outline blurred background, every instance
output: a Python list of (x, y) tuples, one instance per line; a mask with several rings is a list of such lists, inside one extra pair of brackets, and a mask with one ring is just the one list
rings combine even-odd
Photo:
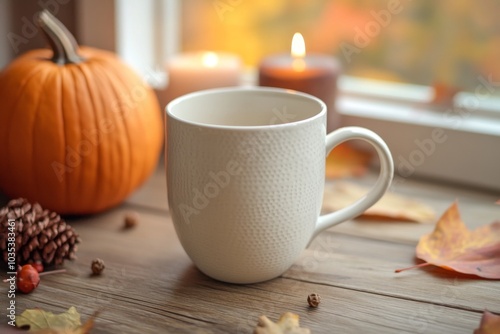
[[(500, 21), (497, 17), (500, 12), (500, 2), (496, 0), (418, 0), (182, 0), (146, 0), (142, 1), (118, 0), (0, 0), (0, 67), (5, 66), (12, 58), (29, 49), (41, 47), (45, 44), (40, 36), (30, 36), (29, 31), (34, 13), (45, 7), (55, 14), (82, 43), (120, 52), (120, 33), (115, 28), (125, 19), (130, 25), (137, 21), (134, 29), (137, 34), (154, 35), (153, 48), (164, 50), (148, 60), (150, 65), (161, 67), (164, 59), (170, 53), (200, 50), (226, 51), (238, 54), (248, 67), (256, 66), (265, 55), (288, 51), (293, 33), (298, 31), (304, 35), (307, 51), (335, 55), (342, 64), (345, 74), (388, 81), (432, 85), (439, 83), (462, 90), (473, 91), (478, 84), (478, 76), (500, 78)], [(139, 11), (135, 12), (119, 9), (125, 6), (150, 6), (153, 14), (149, 21), (152, 27), (145, 27), (144, 17)], [(139, 50), (146, 54), (148, 50)]]
[(308, 51), (333, 54), (342, 62), (346, 74), (371, 78), (428, 85), (439, 82), (472, 90), (477, 85), (476, 78), (477, 74), (500, 76), (500, 21), (495, 17), (500, 11), (500, 2), (496, 0), (473, 1), (467, 0), (416, 0), (275, 0), (239, 1), (232, 9), (220, 8), (218, 12), (214, 10), (212, 1), (198, 0), (183, 1), (182, 46), (186, 49), (193, 49), (213, 47), (233, 51), (240, 54), (248, 65), (255, 65), (266, 54), (288, 50), (291, 37), (296, 30), (303, 33)]

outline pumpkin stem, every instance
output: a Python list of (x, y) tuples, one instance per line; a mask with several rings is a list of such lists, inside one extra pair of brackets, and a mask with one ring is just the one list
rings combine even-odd
[(38, 13), (37, 22), (46, 39), (50, 45), (53, 51), (53, 56), (51, 60), (55, 63), (62, 65), (72, 63), (78, 63), (84, 60), (78, 54), (78, 45), (74, 37), (62, 23), (47, 10), (44, 10)]

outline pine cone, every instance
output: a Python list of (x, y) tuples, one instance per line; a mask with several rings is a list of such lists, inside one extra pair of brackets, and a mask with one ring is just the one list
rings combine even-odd
[(22, 265), (28, 263), (40, 262), (46, 267), (53, 265), (62, 265), (65, 259), (74, 259), (80, 239), (72, 227), (65, 222), (57, 213), (44, 209), (37, 203), (31, 204), (26, 199), (21, 198), (12, 200), (4, 207), (0, 209), (0, 263), (7, 264), (8, 253), (7, 248), (7, 236), (9, 232), (9, 219), (15, 219), (15, 230), (16, 240), (15, 244), (16, 260), (16, 265)]

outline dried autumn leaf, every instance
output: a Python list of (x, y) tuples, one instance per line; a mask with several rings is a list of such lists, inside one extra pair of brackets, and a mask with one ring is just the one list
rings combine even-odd
[(355, 148), (348, 143), (342, 143), (333, 149), (333, 150), (326, 159), (326, 166), (325, 173), (327, 178), (331, 179), (349, 177), (363, 176), (367, 169), (367, 167), (372, 157), (372, 153)]
[[(435, 213), (432, 208), (416, 200), (392, 193), (387, 192), (379, 201), (362, 214), (362, 218), (406, 221), (410, 221), (422, 223), (427, 223), (432, 222), (435, 218)], [(370, 189), (348, 182), (337, 182), (334, 184), (327, 184), (324, 193), (323, 209), (330, 211), (335, 211), (347, 206), (367, 193)]]
[(16, 318), (16, 327), (25, 327), (29, 326), (29, 331), (38, 334), (85, 334), (90, 333), (94, 323), (95, 313), (82, 327), (80, 316), (75, 307), (70, 307), (68, 311), (58, 314), (53, 314), (52, 312), (48, 312), (41, 309), (28, 309)]
[[(500, 279), (500, 222), (495, 222), (491, 224), (480, 227), (473, 231), (468, 230), (460, 217), (457, 203), (453, 203), (438, 221), (433, 232), (422, 237), (419, 242), (416, 249), (417, 257), (427, 262), (407, 269), (429, 265), (439, 266), (443, 268), (467, 274), (471, 274), (490, 279)], [(399, 272), (406, 269), (396, 270)]]
[(481, 319), (480, 326), (480, 327), (476, 329), (473, 333), (474, 334), (499, 334), (500, 332), (500, 316), (494, 314), (486, 310), (485, 310)]
[(61, 329), (55, 328), (49, 329), (45, 329), (34, 331), (34, 334), (89, 334), (94, 325), (94, 320), (96, 316), (97, 313), (94, 313), (82, 326), (75, 329)]
[(436, 82), (433, 84), (434, 94), (432, 101), (432, 104), (437, 105), (452, 105), (454, 96), (460, 91), (460, 89), (442, 82)]
[(270, 319), (265, 316), (259, 317), (258, 324), (254, 331), (254, 334), (311, 334), (310, 330), (306, 328), (301, 328), (299, 324), (299, 316), (292, 313), (289, 312), (282, 314), (280, 318), (277, 323), (272, 322)]

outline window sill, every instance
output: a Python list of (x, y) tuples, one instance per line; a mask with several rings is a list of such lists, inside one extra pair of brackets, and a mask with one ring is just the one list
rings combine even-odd
[(379, 134), (387, 143), (392, 153), (400, 181), (408, 177), (416, 176), (499, 191), (500, 187), (500, 117), (486, 110), (434, 110), (426, 105), (430, 93), (424, 88), (415, 86), (412, 95), (411, 88), (401, 84), (402, 91), (391, 93), (398, 99), (391, 99), (388, 95), (378, 94), (362, 96), (349, 90), (350, 83), (340, 83), (340, 95), (335, 106), (340, 116), (340, 126), (356, 125), (368, 128)]

